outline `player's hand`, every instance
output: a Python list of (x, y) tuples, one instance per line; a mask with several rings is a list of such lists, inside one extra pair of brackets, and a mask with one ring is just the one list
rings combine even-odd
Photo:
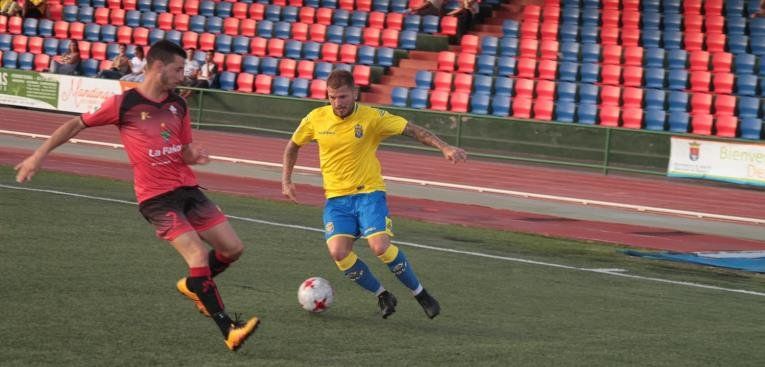
[(283, 195), (284, 195), (292, 201), (296, 203), (298, 202), (295, 193), (295, 187), (294, 183), (282, 183), (282, 191)]
[(25, 159), (13, 168), (17, 171), (16, 178), (16, 182), (23, 183), (31, 180), (32, 178), (40, 168), (42, 163), (42, 158), (38, 157), (37, 155), (33, 154)]
[(464, 149), (448, 145), (441, 150), (445, 158), (453, 163), (463, 162), (467, 160), (467, 154)]
[(206, 149), (199, 147), (195, 145), (188, 145), (184, 151), (184, 155), (183, 159), (187, 164), (196, 165), (202, 165), (206, 164), (210, 162), (209, 153)]

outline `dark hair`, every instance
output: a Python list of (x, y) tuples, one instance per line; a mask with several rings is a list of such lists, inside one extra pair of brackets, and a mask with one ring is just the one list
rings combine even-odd
[(147, 67), (150, 67), (154, 61), (160, 61), (168, 65), (174, 61), (174, 56), (178, 56), (185, 60), (186, 52), (179, 45), (167, 40), (160, 40), (152, 45), (146, 57)]
[(346, 70), (341, 69), (337, 69), (332, 71), (327, 79), (327, 88), (338, 89), (344, 86), (347, 86), (351, 88), (355, 88), (355, 82), (352, 73)]

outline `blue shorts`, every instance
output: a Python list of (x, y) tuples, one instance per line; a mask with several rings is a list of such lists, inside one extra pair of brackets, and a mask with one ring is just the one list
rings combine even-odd
[(325, 204), (323, 218), (325, 229), (325, 240), (337, 236), (344, 236), (356, 238), (364, 238), (383, 233), (393, 236), (392, 229), (392, 222), (388, 217), (388, 210), (385, 191), (374, 191), (376, 192), (335, 197), (327, 200)]

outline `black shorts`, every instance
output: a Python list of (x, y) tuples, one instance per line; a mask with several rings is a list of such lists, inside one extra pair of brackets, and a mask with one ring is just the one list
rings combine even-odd
[(166, 240), (171, 241), (184, 233), (192, 231), (204, 231), (226, 221), (226, 217), (216, 205), (204, 195), (198, 187), (181, 187), (174, 190), (149, 199), (139, 204), (139, 211), (149, 223), (155, 226), (157, 236)]

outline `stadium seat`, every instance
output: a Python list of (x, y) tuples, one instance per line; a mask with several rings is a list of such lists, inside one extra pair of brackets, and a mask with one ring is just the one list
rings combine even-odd
[[(516, 56), (518, 52), (518, 39), (510, 37), (504, 37), (500, 39), (498, 51), (500, 56)], [(578, 61), (578, 43), (571, 43), (574, 45), (570, 47), (576, 47), (575, 59), (567, 61)], [(564, 52), (563, 54), (565, 60), (567, 54)], [(569, 52), (568, 57), (572, 56)]]
[(557, 74), (557, 67), (558, 69), (557, 61), (553, 60), (540, 60), (537, 66), (538, 71), (537, 74), (539, 79), (548, 80), (556, 80)]
[(394, 87), (391, 92), (391, 105), (398, 107), (407, 107), (409, 91), (409, 88), (403, 87)]
[(309, 97), (315, 99), (326, 99), (326, 88), (327, 90), (326, 80), (319, 79), (315, 79), (310, 82), (310, 93)]
[(28, 52), (18, 53), (18, 61), (17, 59), (18, 64), (18, 68), (22, 70), (26, 70), (30, 71), (34, 69), (34, 54)]
[(667, 121), (669, 128), (669, 132), (682, 133), (687, 133), (689, 130), (689, 123), (690, 117), (687, 112), (679, 111), (672, 111), (668, 114)]
[(758, 98), (750, 97), (739, 97), (737, 107), (737, 113), (736, 115), (742, 118), (752, 117), (759, 118), (760, 116), (760, 101)]
[(662, 131), (666, 129), (666, 112), (662, 110), (644, 110), (644, 118), (645, 128), (648, 130), (658, 131)]
[(580, 60), (583, 63), (601, 63), (601, 50), (599, 44), (583, 44), (580, 49), (581, 49)]
[(621, 98), (621, 93), (622, 91), (620, 87), (611, 85), (605, 85), (600, 88), (600, 102), (601, 106), (620, 106)]
[(589, 103), (580, 103), (576, 109), (576, 122), (582, 124), (593, 125), (597, 122), (598, 108), (597, 104)]
[(695, 134), (706, 135), (712, 135), (712, 128), (714, 120), (713, 116), (708, 114), (691, 114), (691, 133)]
[(757, 140), (761, 139), (762, 133), (762, 127), (763, 123), (761, 119), (753, 117), (747, 117), (742, 119), (741, 117), (739, 126), (741, 134), (740, 137), (744, 139), (748, 139)]
[(279, 58), (284, 57), (284, 53), (285, 41), (279, 38), (270, 38), (267, 43), (268, 55), (274, 57)]
[(733, 116), (736, 111), (736, 107), (737, 99), (735, 96), (727, 95), (715, 95), (714, 98), (714, 114), (716, 117), (725, 116)]
[(646, 110), (665, 110), (665, 105), (666, 93), (664, 90), (654, 89), (647, 89), (644, 93), (644, 105)]
[[(50, 56), (46, 54), (37, 54), (35, 55), (34, 56), (34, 70), (38, 72), (43, 72), (48, 70), (50, 63)], [(1, 55), (2, 51), (0, 51)]]
[(424, 109), (428, 107), (428, 98), (429, 90), (425, 89), (418, 88), (410, 89), (409, 98), (409, 103), (410, 107), (418, 109)]
[(251, 55), (247, 55), (242, 58), (241, 67), (242, 71), (246, 73), (254, 74), (258, 74), (259, 70), (259, 57)]
[[(531, 98), (519, 97), (514, 97), (511, 102), (512, 110), (512, 116), (516, 118), (531, 119), (532, 115), (533, 100)], [(496, 115), (496, 108), (493, 104), (492, 108), (495, 115)]]
[(98, 73), (100, 64), (99, 60), (93, 59), (83, 59), (80, 64), (80, 68), (83, 76), (90, 77), (95, 77)]
[[(535, 81), (533, 79), (517, 78), (514, 83), (514, 91), (515, 89), (514, 95), (517, 97), (526, 98), (530, 99), (533, 98), (534, 89), (535, 85)], [(495, 86), (496, 89), (496, 83)]]
[(596, 85), (590, 84), (580, 84), (578, 88), (578, 102), (583, 103), (595, 104), (598, 103), (599, 96), (600, 92), (600, 87)]
[(540, 80), (536, 82), (535, 91), (535, 97), (538, 99), (547, 99), (551, 100), (554, 99), (556, 86), (555, 82), (547, 80)]
[(620, 85), (622, 82), (622, 70), (621, 66), (617, 65), (602, 65), (600, 79), (601, 83), (608, 85)]
[(537, 60), (534, 58), (528, 58), (522, 57), (517, 60), (516, 72), (517, 70), (516, 76), (523, 78), (536, 78)]
[(618, 106), (600, 106), (598, 111), (598, 120), (599, 124), (603, 126), (616, 127), (620, 126), (620, 122), (621, 110)]
[(690, 73), (689, 82), (690, 86), (690, 90), (694, 92), (709, 92), (710, 90), (712, 74), (707, 71), (694, 71)]
[(238, 54), (230, 53), (232, 54), (226, 54), (225, 59), (225, 70), (231, 72), (238, 73), (242, 72), (242, 55)]
[(749, 75), (742, 74), (736, 75), (735, 82), (735, 92), (740, 96), (753, 96), (757, 95), (757, 88), (758, 78), (754, 75)]
[(622, 68), (622, 85), (630, 87), (637, 87), (643, 85), (644, 71), (641, 66), (626, 66)]
[[(43, 53), (53, 56), (58, 55), (59, 40), (55, 38), (45, 38), (43, 42)], [(0, 44), (0, 50), (7, 50), (10, 48), (4, 48)], [(0, 35), (0, 40), (2, 39), (2, 35)]]
[(434, 90), (430, 92), (429, 100), (430, 102), (430, 109), (440, 111), (445, 111), (448, 109), (448, 105), (450, 92), (442, 90)]
[(28, 37), (23, 35), (16, 35), (12, 40), (12, 50), (20, 54), (26, 52), (27, 52), (28, 41)]
[(560, 102), (555, 103), (554, 109), (555, 113), (555, 120), (561, 122), (575, 122), (576, 104), (572, 102)]
[(643, 129), (643, 119), (644, 111), (640, 108), (636, 108), (632, 107), (628, 108), (624, 107), (622, 111), (621, 116), (621, 127), (625, 128), (636, 129)]
[[(105, 43), (99, 42), (95, 42), (91, 44), (91, 58), (93, 58), (100, 61), (106, 60), (107, 58), (106, 52), (107, 46)], [(31, 49), (30, 47), (30, 51), (31, 53)]]
[(625, 109), (629, 108), (633, 108), (642, 109), (643, 104), (644, 92), (643, 88), (626, 87), (622, 90), (622, 94), (621, 98), (622, 102), (621, 104)]
[(687, 93), (683, 91), (671, 91), (667, 97), (667, 103), (668, 111), (672, 112), (679, 111), (684, 112), (688, 110), (688, 105), (689, 97)]
[(487, 93), (475, 93), (470, 96), (470, 113), (485, 115), (489, 113), (489, 107), (491, 96)]
[[(399, 40), (400, 32), (394, 29), (383, 29), (380, 33), (380, 43), (383, 47), (398, 48), (399, 46)], [(370, 43), (366, 43), (366, 36), (365, 39), (365, 44), (372, 46), (375, 46)], [(380, 31), (375, 29), (372, 33), (378, 32)], [(373, 29), (372, 27), (367, 29)], [(370, 36), (374, 38), (374, 35)]]
[(718, 94), (729, 94), (733, 93), (735, 78), (734, 74), (730, 73), (715, 73), (713, 76), (713, 84), (712, 82), (714, 92)]
[(252, 80), (250, 80), (250, 90), (256, 93), (261, 94), (272, 94), (272, 85), (275, 78), (271, 75), (261, 74), (257, 74), (259, 75), (254, 76), (254, 89), (252, 86)]
[(260, 57), (260, 73), (269, 75), (274, 76), (278, 74), (279, 59), (271, 57)]
[(668, 89), (675, 90), (685, 90), (688, 85), (688, 71), (679, 69), (669, 70), (667, 77), (667, 85)]
[(692, 115), (706, 115), (711, 114), (711, 112), (713, 97), (710, 93), (693, 93), (690, 100), (691, 112)]

